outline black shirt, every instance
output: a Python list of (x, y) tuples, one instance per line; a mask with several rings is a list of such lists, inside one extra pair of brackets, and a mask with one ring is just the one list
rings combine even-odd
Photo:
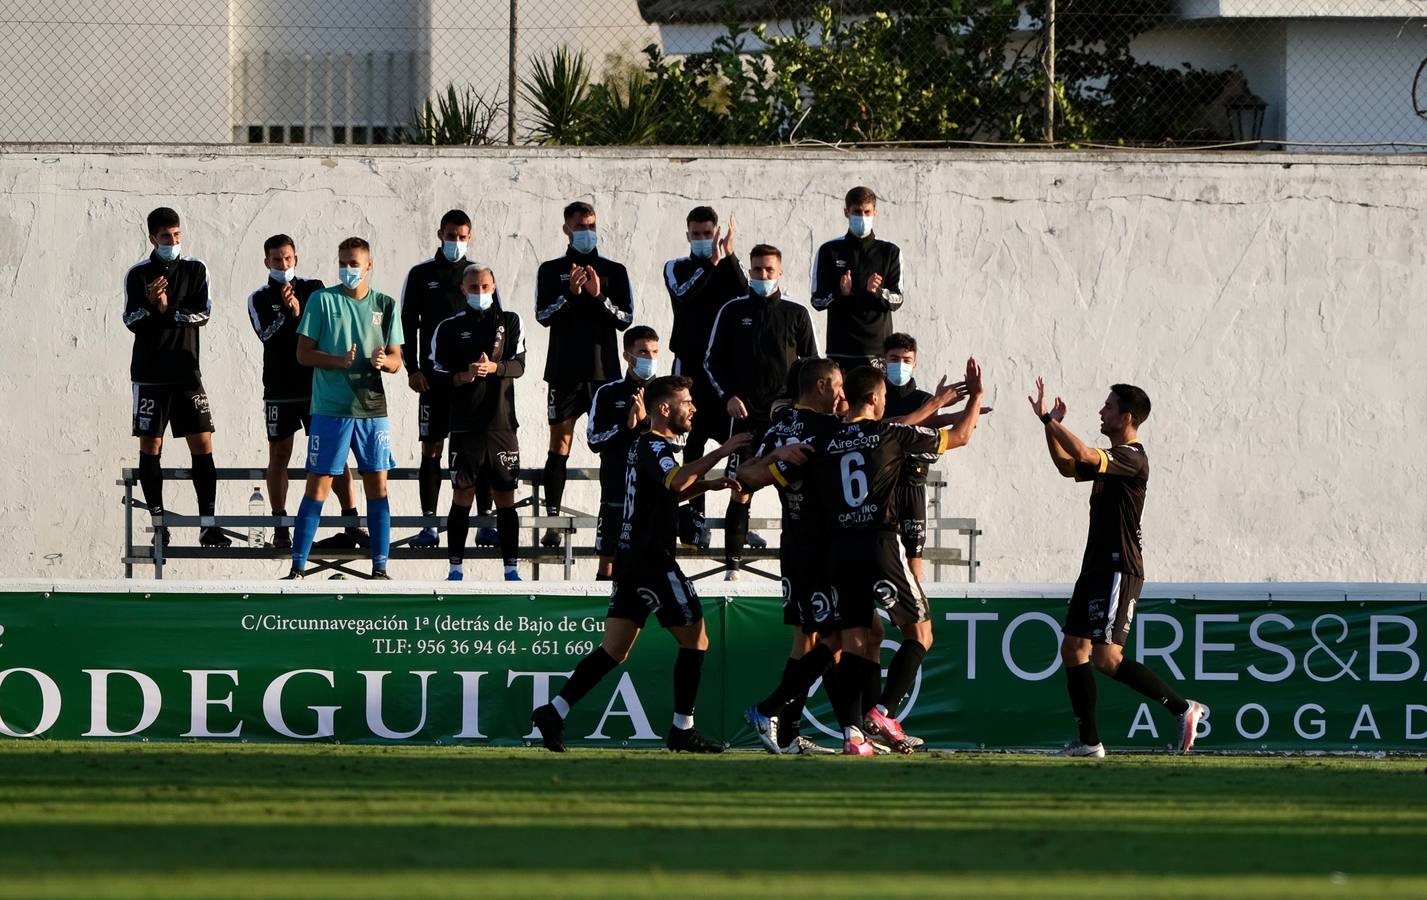
[(429, 358), (432, 335), (440, 323), (467, 308), (461, 284), (464, 271), (470, 263), (463, 257), (454, 262), (449, 262), (439, 249), (433, 257), (410, 268), (401, 290), (401, 317), (404, 341), (402, 348), (404, 365), (409, 375), (418, 371), (430, 376), (433, 370)]
[[(883, 355), (885, 338), (893, 333), (892, 312), (898, 310), (903, 302), (900, 280), (900, 250), (895, 244), (876, 239), (874, 235), (859, 239), (849, 234), (820, 246), (812, 272), (813, 290), (811, 301), (814, 309), (828, 312), (827, 343), (829, 357), (875, 358)], [(852, 291), (850, 296), (843, 297), (839, 287), (842, 276), (847, 270), (852, 272)], [(866, 290), (868, 278), (877, 272), (883, 276), (883, 283), (875, 294)]]
[(623, 518), (614, 561), (614, 572), (616, 580), (642, 575), (676, 571), (675, 550), (678, 500), (669, 484), (678, 465), (676, 454), (681, 448), (666, 436), (647, 431), (637, 437), (626, 454)]
[(1140, 443), (1134, 442), (1099, 451), (1099, 465), (1076, 463), (1076, 481), (1094, 481), (1091, 493), (1088, 537), (1082, 568), (1083, 572), (1120, 572), (1144, 577), (1141, 544), (1141, 521), (1149, 473), (1146, 451)]
[[(887, 388), (885, 418), (898, 418), (912, 413), (932, 398), (932, 394), (916, 387), (915, 378), (903, 386), (897, 386), (888, 381)], [(929, 467), (939, 456), (934, 453), (928, 454), (909, 454), (904, 462), (900, 478), (900, 484), (908, 486), (922, 486), (926, 483)]]
[(634, 394), (647, 383), (627, 375), (622, 379), (604, 384), (595, 392), (588, 420), (587, 439), (590, 449), (600, 456), (600, 471), (601, 503), (621, 503), (624, 493), (628, 450), (637, 437), (648, 428), (647, 415), (633, 430), (627, 427), (629, 409)]
[(946, 432), (925, 428), (864, 419), (844, 422), (831, 432), (812, 441), (814, 452), (809, 462), (813, 487), (827, 511), (826, 520), (833, 540), (864, 536), (879, 530), (896, 531), (898, 527), (894, 496), (898, 478), (907, 455), (915, 453), (943, 453), (946, 448)]
[(282, 297), (282, 284), (270, 278), (266, 285), (250, 294), (248, 300), (248, 312), (253, 329), (263, 344), (263, 396), (265, 401), (286, 401), (309, 400), (312, 393), (313, 370), (296, 362), (297, 328), (311, 295), (325, 286), (320, 280), (295, 278), (291, 283), (298, 302), (298, 314), (290, 315)]
[(783, 299), (780, 290), (769, 297), (744, 296), (726, 303), (716, 316), (705, 359), (705, 367), (712, 385), (722, 399), (740, 398), (754, 417), (769, 418), (773, 401), (785, 396), (788, 372), (797, 358), (817, 356), (816, 343), (809, 314), (803, 306)]
[[(154, 252), (128, 269), (124, 279), (125, 304), (122, 322), (134, 335), (130, 372), (131, 381), (141, 384), (158, 384), (197, 387), (201, 382), (199, 329), (209, 321), (212, 304), (206, 267), (202, 261), (182, 256), (171, 262), (162, 261)], [(146, 287), (160, 277), (167, 278), (168, 307), (162, 314), (147, 300)]]
[[(564, 256), (542, 263), (537, 271), (536, 292), (536, 316), (539, 323), (551, 329), (543, 380), (552, 385), (572, 385), (587, 382), (606, 382), (620, 377), (622, 367), (615, 333), (624, 331), (632, 323), (634, 298), (625, 266), (595, 254), (579, 254), (571, 247)], [(600, 278), (600, 297), (592, 297), (582, 291), (572, 294), (569, 276), (573, 265), (592, 265)]]
[(688, 364), (678, 370), (695, 369), (694, 374), (703, 375), (703, 360), (718, 311), (728, 301), (748, 294), (748, 283), (737, 256), (724, 256), (716, 266), (709, 259), (689, 256), (669, 260), (664, 266), (664, 280), (671, 300), (674, 322), (668, 345), (677, 359)]
[[(801, 553), (822, 553), (825, 540), (825, 523), (816, 494), (807, 478), (806, 466), (794, 466), (779, 461), (771, 467), (782, 505), (782, 548)], [(827, 435), (842, 424), (836, 416), (797, 406), (787, 406), (779, 410), (753, 457), (763, 457), (788, 444), (811, 442)]]
[(517, 425), (513, 380), (524, 375), (526, 348), (521, 319), (518, 313), (503, 311), (498, 302), (488, 310), (479, 313), (469, 307), (437, 325), (432, 338), (430, 362), (434, 378), (449, 385), (454, 374), (465, 370), (484, 353), (497, 368), (491, 375), (451, 388), (451, 432), (516, 431)]

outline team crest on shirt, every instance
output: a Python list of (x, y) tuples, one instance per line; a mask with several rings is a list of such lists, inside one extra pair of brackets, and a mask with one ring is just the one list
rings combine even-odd
[(661, 459), (660, 465), (663, 472), (668, 472), (675, 468), (676, 464), (673, 458), (669, 457), (665, 457)]
[(384, 316), (382, 311), (373, 311), (372, 316), (372, 325), (379, 327), (383, 324)]

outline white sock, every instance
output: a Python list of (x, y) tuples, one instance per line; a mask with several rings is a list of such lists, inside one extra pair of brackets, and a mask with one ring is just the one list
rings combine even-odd
[(879, 711), (882, 715), (890, 717), (890, 713), (887, 707), (881, 704), (877, 704), (875, 708)]
[(678, 729), (683, 730), (693, 729), (694, 725), (694, 717), (691, 715), (686, 715), (675, 713), (673, 717), (673, 726)]
[(518, 574), (518, 569), (517, 565), (513, 564), (505, 565), (504, 570), (507, 575), (512, 574)]
[(463, 563), (450, 563), (450, 574), (463, 574)]
[(570, 706), (564, 698), (557, 695), (551, 702), (551, 703), (562, 719), (566, 718), (570, 710)]
[(865, 739), (861, 731), (856, 726), (849, 726), (844, 729), (844, 740), (855, 743), (863, 743)]

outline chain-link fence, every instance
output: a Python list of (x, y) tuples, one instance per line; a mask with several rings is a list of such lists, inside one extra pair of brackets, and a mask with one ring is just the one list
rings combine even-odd
[(1030, 145), (1410, 149), (1427, 147), (1426, 0), (854, 0), (279, 0), (0, 0), (0, 142), (575, 144), (1007, 144)]

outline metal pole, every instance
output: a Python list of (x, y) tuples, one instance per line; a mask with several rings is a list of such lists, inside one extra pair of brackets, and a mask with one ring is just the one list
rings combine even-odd
[(516, 142), (517, 66), (518, 22), (518, 0), (510, 0), (509, 26), (508, 49), (509, 47), (508, 66), (507, 115), (507, 144), (513, 146)]
[(1043, 137), (1046, 143), (1054, 143), (1055, 91), (1056, 23), (1056, 0), (1047, 0), (1046, 25), (1046, 45), (1043, 63), (1046, 76)]

